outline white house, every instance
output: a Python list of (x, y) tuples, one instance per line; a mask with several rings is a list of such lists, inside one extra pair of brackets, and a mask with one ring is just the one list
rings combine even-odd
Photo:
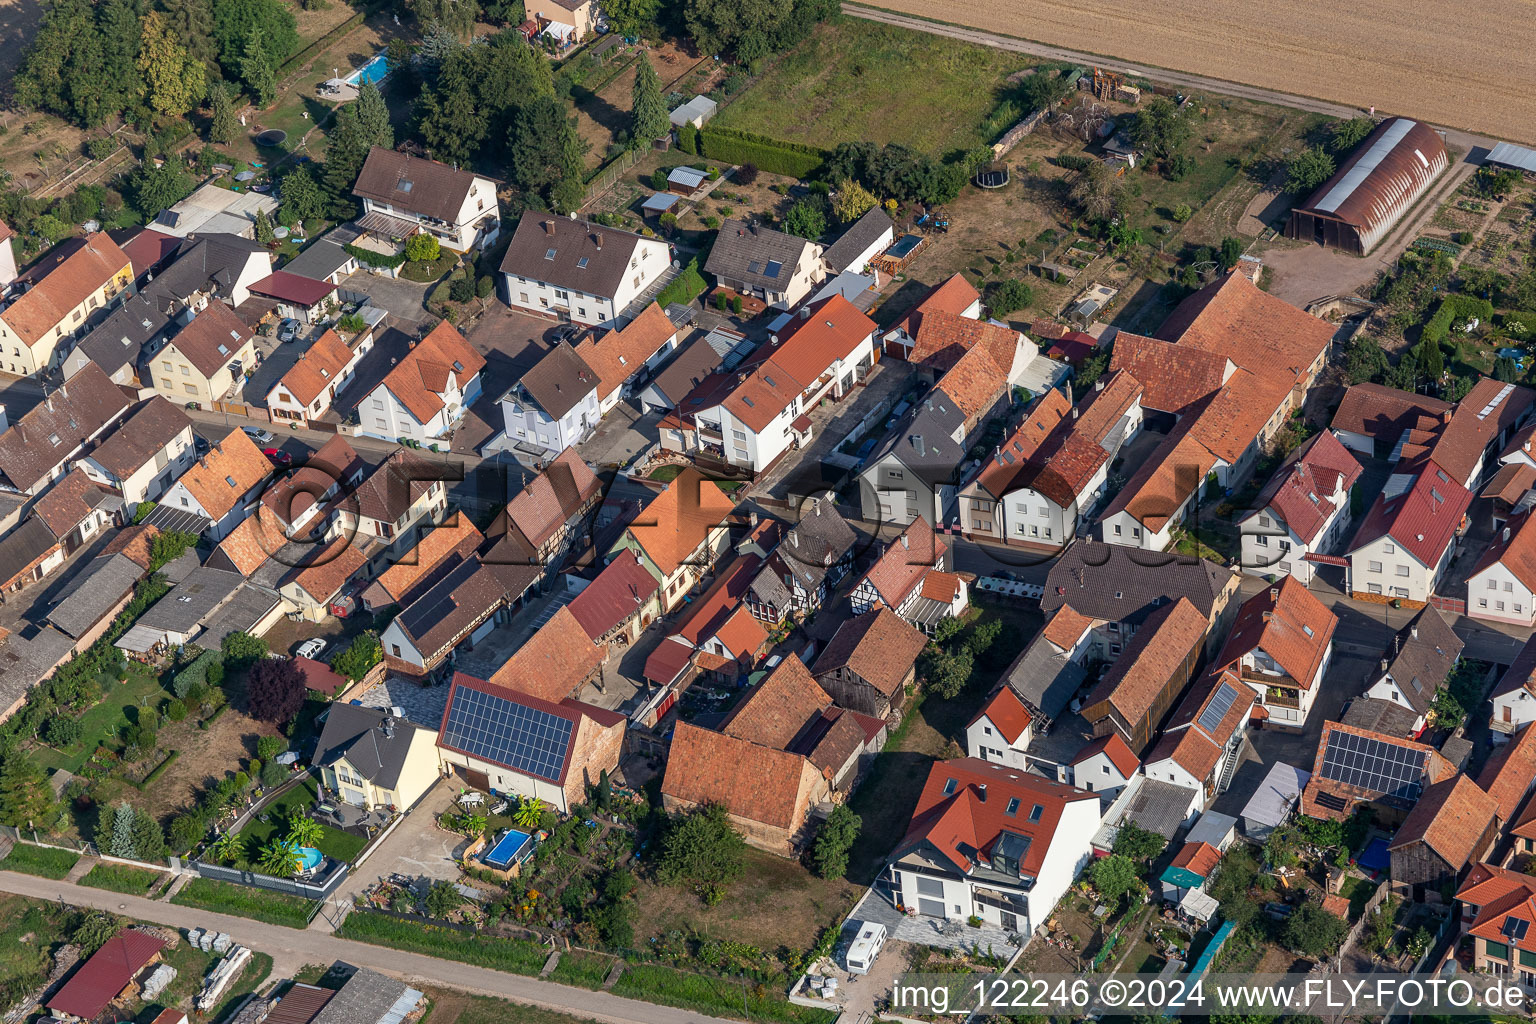
[(1098, 796), (1009, 766), (967, 758), (934, 763), (916, 806), (907, 833), (894, 850), (886, 875), (897, 901), (923, 916), (958, 922), (977, 916), (987, 923), (1027, 938), (1048, 919), (1061, 896), (1093, 857), (1090, 841), (1102, 822)]
[(419, 232), (435, 236), (441, 245), (458, 252), (488, 248), (498, 239), (500, 226), (495, 184), (491, 179), (432, 160), (374, 147), (369, 153), (352, 191), (363, 201), (364, 213), (358, 220), (359, 227), (377, 234), (385, 228), (403, 240)]
[(1137, 774), (1141, 766), (1134, 753), (1117, 731), (1113, 731), (1088, 741), (1058, 772), (1058, 780), (1098, 794), (1105, 799), (1113, 800)]
[(813, 288), (825, 278), (822, 247), (814, 242), (750, 222), (727, 218), (721, 226), (704, 269), (716, 278), (720, 286), (759, 300), (774, 308), (790, 309), (807, 297)]
[(131, 516), (139, 503), (158, 499), (195, 460), (192, 424), (183, 411), (157, 394), (141, 404), (100, 444), (76, 463), (93, 481), (123, 498), (126, 514)]
[(1026, 753), (1033, 739), (1032, 717), (1015, 692), (1005, 684), (997, 690), (982, 709), (966, 727), (966, 749), (968, 756), (992, 763), (1006, 765), (1022, 769), (1026, 767)]
[(1473, 618), (1513, 624), (1529, 628), (1536, 625), (1536, 527), (1531, 526), (1532, 517), (1529, 508), (1511, 515), (1468, 576), (1466, 611)]
[(883, 354), (902, 359), (909, 359), (916, 345), (916, 337), (921, 328), (922, 318), (928, 312), (937, 311), (971, 319), (979, 319), (982, 308), (981, 294), (959, 272), (934, 288), (905, 316), (883, 334), (881, 340)]
[(531, 210), (523, 215), (500, 267), (503, 297), (509, 306), (593, 326), (608, 326), (629, 314), (632, 306), (659, 288), (670, 267), (670, 251), (666, 242), (600, 225)]
[(513, 448), (519, 445), (541, 448), (551, 456), (586, 440), (602, 419), (597, 375), (570, 345), (559, 342), (502, 395), (499, 401), (503, 419), (503, 434), (488, 444), (488, 450)]
[(634, 319), (620, 329), (608, 331), (599, 337), (587, 336), (576, 347), (576, 353), (596, 375), (599, 415), (606, 415), (623, 397), (626, 386), (652, 371), (667, 359), (676, 347), (678, 331), (658, 304), (652, 302)]
[(211, 450), (184, 472), (166, 491), (158, 504), (204, 517), (211, 522), (204, 530), (213, 544), (221, 541), (244, 519), (249, 508), (267, 485), (272, 465), (243, 430), (236, 428), (222, 439), (213, 443)]
[(1270, 726), (1300, 729), (1304, 724), (1321, 689), (1333, 652), (1332, 640), (1338, 617), (1298, 580), (1288, 577), (1243, 602), (1223, 649), (1213, 664), (1232, 673), (1252, 688)]
[[(943, 614), (949, 612), (946, 604), (942, 609), (929, 607), (924, 592), (930, 589), (929, 578), (952, 576), (947, 570), (950, 564), (948, 545), (938, 537), (930, 523), (919, 515), (885, 550), (855, 586), (851, 596), (851, 608), (856, 615), (881, 606), (888, 607), (910, 625), (929, 632)], [(943, 579), (933, 579), (932, 589), (937, 591), (945, 585)]]
[(267, 406), (275, 421), (286, 421), (302, 426), (311, 420), (321, 418), (330, 408), (336, 396), (354, 379), (358, 365), (373, 347), (373, 333), (371, 329), (360, 332), (354, 337), (350, 346), (332, 329), (328, 328), (307, 347), (298, 360), (266, 394)]
[(1511, 735), (1536, 719), (1536, 637), (1527, 640), (1496, 686), (1493, 695), (1493, 708), (1490, 725), (1495, 734)]
[(1268, 481), (1249, 512), (1239, 520), (1242, 571), (1252, 575), (1293, 576), (1305, 585), (1310, 583), (1316, 566), (1304, 557), (1309, 554), (1332, 554), (1344, 540), (1350, 520), (1349, 509), (1350, 489), (1361, 474), (1361, 466), (1332, 432), (1322, 431), (1292, 452)]
[(1172, 715), (1160, 740), (1148, 752), (1143, 763), (1143, 774), (1149, 779), (1166, 782), (1193, 791), (1189, 811), (1204, 811), (1228, 786), (1242, 758), (1248, 723), (1255, 700), (1254, 691), (1231, 671), (1213, 672), (1191, 687)]
[(392, 667), (415, 677), (422, 677), (436, 670), (454, 649), (471, 649), (510, 619), (509, 601), (520, 595), (512, 595), (493, 568), (481, 564), (476, 556), (456, 564), (447, 574), (418, 596), (394, 618), (380, 635), (380, 641)]
[(1357, 599), (1392, 598), (1423, 604), (1434, 594), (1451, 559), (1473, 495), (1433, 461), (1424, 459), (1411, 466), (1400, 463), (1358, 530), (1348, 549), (1350, 590)]
[(487, 364), (485, 358), (446, 320), (419, 341), (398, 361), (373, 391), (359, 401), (357, 409), (362, 434), (387, 440), (408, 439), (425, 446), (447, 449), (453, 432), (470, 406), (481, 394), (481, 373)]
[(834, 277), (845, 272), (862, 273), (870, 262), (888, 248), (894, 240), (895, 225), (878, 203), (851, 225), (823, 252), (826, 277)]
[[(1411, 711), (1416, 716), (1412, 730), (1416, 734), (1425, 724), (1436, 694), (1458, 663), (1464, 645), (1433, 606), (1423, 609), (1408, 625), (1398, 632), (1368, 677), (1364, 696), (1390, 702)], [(1496, 700), (1495, 719), (1500, 715)]]
[(372, 556), (375, 572), (386, 558), (410, 550), (430, 526), (441, 522), (447, 503), (445, 487), (439, 467), (407, 448), (397, 448), (349, 493), (344, 493), (334, 504), (326, 532), (327, 540), (346, 533), (362, 544), (371, 541), (381, 546)]

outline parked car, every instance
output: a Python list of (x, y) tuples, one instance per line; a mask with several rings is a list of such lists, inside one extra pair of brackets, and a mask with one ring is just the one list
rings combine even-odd
[(296, 656), (315, 660), (327, 648), (327, 641), (321, 638), (312, 638), (303, 642), (296, 650)]
[(285, 318), (282, 322), (278, 333), (279, 341), (283, 343), (287, 343), (295, 341), (297, 337), (298, 325), (297, 321), (291, 318)]
[(250, 426), (246, 426), (242, 428), (244, 433), (259, 445), (266, 446), (272, 446), (275, 442), (275, 435), (269, 431), (262, 428)]
[(275, 466), (287, 467), (292, 465), (293, 461), (292, 455), (278, 448), (272, 447), (263, 448), (263, 453)]

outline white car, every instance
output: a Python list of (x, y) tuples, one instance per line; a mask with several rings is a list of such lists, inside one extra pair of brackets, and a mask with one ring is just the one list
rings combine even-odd
[(303, 642), (296, 650), (296, 656), (313, 660), (317, 658), (327, 647), (327, 642), (320, 638), (312, 638)]
[(285, 343), (292, 342), (296, 339), (298, 327), (297, 321), (292, 319), (285, 319), (280, 328), (278, 336), (281, 343)]

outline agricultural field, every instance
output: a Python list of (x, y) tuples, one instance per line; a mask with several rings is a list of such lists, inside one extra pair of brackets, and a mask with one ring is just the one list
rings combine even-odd
[(888, 0), (881, 8), (1158, 66), (1365, 108), (1375, 106), (1455, 127), (1536, 142), (1536, 97), (1527, 90), (1510, 91), (1508, 83), (1536, 81), (1536, 22), (1521, 0), (1489, 0), (1477, 7), (1478, 24), (1491, 31), (1467, 31), (1465, 9), (1449, 4), (1416, 3), (1410, 6), (1379, 0), (1322, 6), (1308, 0), (1285, 0), (1263, 5), (1157, 0), (1131, 5), (1102, 0), (1066, 5), (1013, 0), (962, 0), (941, 4), (926, 0)]
[(847, 141), (897, 142), (934, 155), (990, 143), (1018, 117), (991, 118), (1004, 99), (1008, 76), (1035, 63), (1023, 55), (853, 18), (820, 25), (810, 39), (772, 63), (755, 83), (724, 107), (713, 123), (828, 149)]

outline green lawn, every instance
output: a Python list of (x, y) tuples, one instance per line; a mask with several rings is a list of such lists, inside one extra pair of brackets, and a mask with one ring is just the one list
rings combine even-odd
[(163, 881), (165, 873), (153, 870), (100, 862), (93, 866), (89, 872), (81, 879), (79, 884), (126, 894), (142, 896)]
[(529, 941), (469, 933), (410, 922), (368, 911), (355, 910), (346, 917), (336, 934), (341, 937), (522, 975), (534, 976), (539, 973), (548, 957), (548, 950), (539, 944)]
[(18, 842), (4, 860), (0, 862), (0, 869), (9, 870), (55, 879), (63, 879), (78, 861), (79, 855), (67, 850), (37, 846)]
[(1002, 98), (1006, 76), (1035, 63), (1023, 55), (855, 18), (845, 18), (818, 26), (811, 38), (771, 64), (760, 80), (722, 109), (714, 123), (829, 149), (844, 141), (898, 142), (935, 155), (988, 143), (1010, 125), (983, 126)]
[(61, 750), (38, 743), (35, 748), (35, 759), (44, 770), (63, 769), (76, 773), (100, 744), (115, 750), (121, 748), (121, 731), (129, 725), (129, 715), (137, 712), (142, 697), (152, 709), (171, 697), (159, 684), (158, 678), (141, 667), (133, 665), (127, 683), (113, 683), (103, 699), (80, 716), (81, 738), (77, 743)]
[(744, 979), (710, 977), (653, 964), (629, 964), (611, 991), (615, 994), (652, 1002), (731, 1018), (778, 1022), (782, 1024), (830, 1024), (835, 1015), (829, 1011), (796, 1005), (761, 986), (752, 987), (750, 982)]
[(578, 987), (599, 990), (616, 961), (612, 958), (575, 951), (567, 951), (562, 953), (560, 960), (550, 976), (550, 980)]
[(307, 926), (312, 902), (301, 897), (199, 877), (193, 879), (172, 898), (171, 903), (250, 918), (273, 924), (302, 929)]
[[(260, 815), (240, 831), (247, 840), (247, 850), (252, 852), (267, 845), (270, 841), (287, 833), (289, 816), (296, 811), (306, 811), (314, 806), (318, 795), (318, 782), (313, 777), (283, 794), (277, 801), (263, 809)], [(342, 862), (350, 862), (358, 855), (366, 844), (365, 838), (324, 825), (324, 834), (316, 847), (329, 857)]]

